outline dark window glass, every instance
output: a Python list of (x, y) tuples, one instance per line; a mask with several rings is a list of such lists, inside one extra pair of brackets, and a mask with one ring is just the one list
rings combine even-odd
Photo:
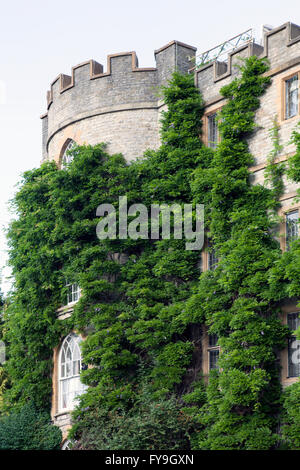
[(215, 334), (211, 334), (210, 336), (209, 334), (209, 346), (212, 347), (217, 346), (218, 338), (219, 337)]
[(212, 248), (210, 248), (210, 250), (208, 254), (208, 268), (209, 270), (213, 270), (217, 267), (218, 261), (218, 257), (217, 257), (214, 249)]
[[(292, 336), (289, 340), (288, 345), (288, 373), (289, 377), (300, 377), (300, 340), (296, 340), (296, 336)], [(298, 329), (300, 325), (300, 321), (298, 313), (292, 313), (288, 315), (288, 325), (291, 330), (294, 331)]]
[(290, 248), (290, 243), (297, 239), (298, 237), (298, 210), (286, 214), (286, 249), (289, 250)]
[(203, 268), (202, 257), (202, 253), (200, 253), (200, 256), (197, 263), (197, 266), (201, 274), (203, 272)]
[(212, 114), (208, 116), (208, 146), (211, 148), (215, 149), (217, 145), (218, 139), (218, 135), (217, 116), (216, 114)]
[(219, 351), (218, 349), (212, 349), (214, 350), (209, 350), (209, 370), (218, 369), (218, 365)]
[(285, 111), (286, 115), (286, 119), (290, 118), (297, 115), (298, 113), (298, 75), (296, 75), (291, 78), (287, 80), (286, 80), (285, 84), (286, 90), (285, 89), (286, 99), (286, 109)]

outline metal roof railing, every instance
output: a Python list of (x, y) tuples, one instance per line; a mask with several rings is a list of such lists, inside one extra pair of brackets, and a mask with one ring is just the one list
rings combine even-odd
[(196, 57), (195, 62), (195, 69), (199, 68), (204, 65), (208, 64), (216, 60), (222, 61), (227, 60), (227, 55), (231, 52), (245, 44), (253, 41), (254, 37), (253, 29), (251, 28), (228, 40), (213, 48), (202, 53)]

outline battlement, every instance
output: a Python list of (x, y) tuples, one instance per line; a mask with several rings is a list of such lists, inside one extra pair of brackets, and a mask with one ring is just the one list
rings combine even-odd
[(139, 68), (137, 56), (133, 51), (108, 55), (106, 69), (95, 60), (86, 61), (73, 67), (70, 75), (60, 74), (53, 81), (47, 95), (47, 113), (41, 116), (43, 124), (43, 159), (53, 158), (59, 161), (66, 142), (71, 139), (78, 143), (90, 143), (107, 142), (109, 152), (122, 152), (128, 161), (142, 154), (148, 148), (157, 148), (159, 144), (160, 113), (164, 105), (159, 94), (160, 87), (168, 81), (175, 69), (194, 74), (195, 82), (201, 93), (207, 107), (221, 101), (220, 89), (239, 74), (240, 59), (255, 55), (268, 58), (270, 66), (269, 75), (273, 76), (300, 63), (300, 26), (288, 22), (265, 33), (262, 44), (257, 44), (251, 39), (228, 54), (227, 60), (209, 62), (199, 68), (195, 68), (196, 48), (178, 41), (173, 41), (154, 51), (156, 66), (148, 68)]
[[(88, 77), (88, 79), (93, 80), (104, 77), (109, 76), (113, 74), (118, 73), (123, 69), (123, 72), (152, 72), (158, 70), (155, 68), (138, 68), (138, 61), (135, 51), (130, 52), (126, 52), (110, 55), (107, 58), (107, 72), (103, 73), (103, 65), (93, 60), (91, 60), (84, 62), (72, 67), (72, 71), (71, 76), (63, 74), (58, 75), (55, 80), (51, 83), (51, 89), (47, 93), (47, 98), (48, 110), (53, 101), (53, 96), (60, 94), (74, 87), (82, 77)], [(129, 61), (131, 66), (127, 71), (126, 69)], [(81, 68), (86, 69), (80, 72), (77, 70)]]
[(238, 70), (237, 66), (241, 64), (240, 59), (254, 55), (267, 58), (270, 65), (270, 75), (277, 73), (300, 62), (300, 26), (288, 22), (264, 34), (263, 45), (257, 44), (254, 41), (248, 42), (237, 49), (228, 54), (228, 59), (224, 62), (215, 61), (204, 65), (197, 69), (194, 67), (189, 71), (195, 73), (195, 83), (202, 93), (207, 105), (217, 100), (220, 88), (227, 83), (238, 74)]
[(72, 69), (71, 75), (60, 74), (52, 81), (50, 90), (47, 93), (47, 104), (48, 110), (56, 97), (80, 83), (83, 79), (92, 80), (100, 79), (105, 77), (120, 78), (126, 74), (138, 72), (155, 74), (158, 86), (163, 81), (170, 77), (170, 73), (177, 67), (183, 71), (188, 71), (191, 64), (191, 57), (195, 55), (196, 48), (177, 41), (173, 41), (154, 52), (156, 63), (156, 67), (142, 68), (138, 68), (138, 60), (135, 51), (112, 54), (107, 57), (107, 70), (105, 73), (103, 65), (93, 60), (86, 61), (75, 66)]
[[(136, 53), (132, 51), (108, 55), (106, 69), (105, 71), (103, 65), (93, 60), (86, 61), (73, 67), (70, 75), (60, 74), (53, 81), (47, 95), (47, 113), (42, 116), (43, 124), (43, 159), (49, 158), (49, 146), (56, 134), (78, 122), (98, 117), (98, 124), (106, 122), (106, 130), (99, 130), (99, 140), (112, 142), (113, 126), (115, 134), (118, 130), (117, 122), (125, 134), (124, 120), (126, 111), (131, 113), (126, 122), (136, 119), (135, 126), (139, 127), (139, 119), (150, 119), (150, 113), (152, 109), (152, 121), (150, 125), (158, 136), (158, 111), (162, 105), (158, 92), (162, 84), (171, 78), (172, 73), (176, 69), (186, 72), (191, 68), (196, 51), (196, 48), (178, 41), (172, 41), (154, 52), (157, 67), (139, 68)], [(149, 145), (156, 145), (157, 138), (149, 140)], [(50, 158), (57, 158), (57, 149), (53, 150), (55, 156)], [(110, 117), (114, 112), (115, 118)], [(82, 140), (76, 136), (78, 141)]]

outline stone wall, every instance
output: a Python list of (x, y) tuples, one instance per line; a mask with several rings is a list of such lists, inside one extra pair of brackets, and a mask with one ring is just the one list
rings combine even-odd
[(195, 54), (196, 49), (177, 41), (173, 41), (155, 52), (156, 68), (138, 68), (138, 62), (135, 52), (121, 53), (108, 56), (107, 65), (107, 70), (104, 74), (102, 65), (92, 60), (73, 67), (71, 76), (60, 75), (52, 82), (48, 97), (48, 112), (42, 116), (43, 124), (43, 160), (51, 159), (59, 160), (65, 137), (71, 138), (78, 143), (95, 144), (101, 142), (107, 143), (109, 153), (122, 152), (127, 160), (142, 156), (144, 151), (148, 148), (157, 148), (159, 141), (159, 123), (161, 103), (159, 95), (159, 90), (162, 84), (166, 84), (175, 68), (187, 72), (193, 63), (191, 59)]
[[(71, 76), (60, 75), (52, 82), (48, 97), (48, 112), (42, 116), (43, 128), (43, 160), (53, 159), (59, 164), (62, 151), (67, 140), (72, 139), (79, 144), (95, 144), (106, 141), (108, 153), (122, 153), (128, 161), (140, 157), (147, 148), (156, 149), (159, 145), (160, 113), (165, 107), (157, 93), (161, 85), (167, 82), (175, 68), (185, 72), (192, 68), (193, 63), (190, 59), (195, 56), (196, 48), (174, 41), (155, 51), (156, 68), (139, 69), (135, 52), (116, 54), (108, 57), (107, 70), (104, 74), (102, 65), (92, 61), (81, 64), (73, 68)], [(285, 80), (298, 72), (300, 82), (300, 27), (287, 23), (265, 34), (264, 46), (250, 43), (231, 53), (226, 63), (211, 63), (194, 72), (196, 85), (202, 94), (205, 102), (204, 129), (204, 141), (207, 137), (207, 115), (220, 109), (226, 103), (220, 94), (220, 88), (227, 84), (239, 74), (240, 57), (248, 57), (253, 54), (268, 58), (270, 65), (268, 74), (271, 78), (271, 84), (261, 99), (261, 106), (256, 114), (257, 129), (249, 140), (250, 150), (256, 160), (251, 168), (253, 183), (264, 183), (264, 172), (268, 156), (272, 149), (272, 142), (269, 134), (276, 118), (280, 126), (279, 134), (280, 140), (284, 147), (277, 160), (286, 161), (295, 149), (289, 142), (293, 130), (299, 121), (300, 101), (298, 115), (290, 119), (284, 119), (284, 88)], [(54, 353), (52, 418), (62, 430), (65, 437), (70, 424), (70, 416), (66, 413), (58, 413), (58, 348)], [(285, 189), (282, 198), (281, 214), (299, 207), (300, 203), (295, 203), (295, 197), (298, 186), (285, 178)], [(291, 381), (286, 377), (286, 351), (282, 357), (283, 368), (282, 384), (287, 384)], [(282, 236), (282, 248), (285, 249), (284, 242), (285, 225), (283, 221), (280, 229)]]
[[(204, 118), (204, 130), (206, 126), (206, 116), (217, 109), (218, 110), (226, 103), (220, 94), (221, 87), (227, 84), (239, 74), (237, 66), (241, 64), (240, 58), (248, 57), (253, 54), (267, 58), (271, 67), (267, 73), (271, 78), (271, 84), (261, 99), (261, 104), (255, 118), (257, 129), (249, 140), (250, 151), (255, 159), (254, 166), (250, 169), (253, 173), (253, 183), (264, 183), (264, 171), (267, 162), (267, 158), (273, 147), (270, 132), (276, 119), (280, 126), (279, 135), (283, 149), (278, 159), (284, 162), (295, 149), (289, 142), (292, 132), (299, 120), (299, 115), (289, 119), (285, 119), (284, 112), (284, 90), (285, 80), (298, 72), (300, 77), (300, 27), (287, 23), (265, 34), (264, 47), (251, 43), (243, 46), (229, 55), (227, 64), (215, 62), (204, 66), (195, 72), (195, 82), (203, 96), (206, 106), (206, 112)], [(289, 199), (293, 197), (298, 186), (285, 179), (285, 193), (281, 200)]]

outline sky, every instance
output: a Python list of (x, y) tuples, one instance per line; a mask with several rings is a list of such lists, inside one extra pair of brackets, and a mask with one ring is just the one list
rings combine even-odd
[(39, 165), (41, 160), (41, 121), (39, 116), (46, 111), (46, 93), (52, 80), (60, 73), (70, 74), (72, 66), (89, 59), (94, 59), (106, 66), (106, 55), (119, 52), (136, 50), (141, 68), (154, 66), (154, 51), (174, 39), (197, 47), (199, 54), (250, 28), (254, 28), (258, 37), (263, 24), (278, 26), (289, 21), (300, 25), (300, 0), (290, 0), (286, 3), (281, 0), (253, 0), (249, 2), (234, 0), (220, 1), (184, 0), (130, 0), (124, 1), (80, 0), (0, 0), (0, 204), (0, 268), (2, 265), (2, 290), (7, 291), (9, 287), (9, 270), (7, 266), (7, 249), (4, 231), (12, 217), (8, 209), (8, 202), (13, 196), (22, 173)]

